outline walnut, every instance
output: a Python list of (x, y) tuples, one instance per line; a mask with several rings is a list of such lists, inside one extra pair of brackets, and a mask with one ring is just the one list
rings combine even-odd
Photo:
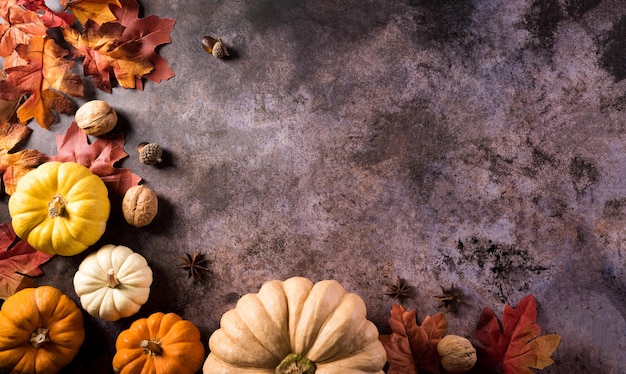
[(104, 135), (115, 127), (117, 123), (117, 115), (114, 109), (109, 104), (102, 100), (93, 100), (85, 103), (76, 111), (75, 118), (77, 124), (86, 134), (96, 136)]
[(445, 335), (440, 341), (437, 346), (437, 350), (440, 357), (443, 368), (449, 373), (463, 373), (469, 371), (475, 364), (477, 360), (476, 351), (469, 340), (461, 336), (455, 335)]
[(152, 222), (158, 211), (158, 199), (156, 194), (149, 188), (143, 185), (138, 185), (128, 189), (124, 196), (122, 203), (122, 210), (125, 220), (130, 224), (136, 227), (142, 227), (147, 225)]

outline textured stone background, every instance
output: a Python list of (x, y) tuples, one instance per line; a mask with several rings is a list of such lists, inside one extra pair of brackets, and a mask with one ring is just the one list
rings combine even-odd
[[(219, 324), (219, 317), (245, 293), (256, 292), (264, 281), (302, 275), (316, 281), (332, 277), (365, 299), (369, 316), (384, 334), (392, 301), (383, 292), (399, 275), (415, 287), (414, 296), (403, 303), (422, 317), (441, 311), (432, 296), (440, 294), (440, 286), (460, 286), (466, 303), (448, 317), (449, 333), (471, 335), (483, 306), (492, 307), (500, 317), (505, 302), (513, 305), (531, 292), (539, 303), (538, 321), (544, 333), (559, 333), (563, 341), (553, 356), (556, 362), (546, 373), (626, 373), (626, 274), (625, 270), (626, 176), (626, 2), (619, 0), (589, 0), (255, 1), (143, 1), (144, 14), (177, 19), (170, 43), (159, 50), (177, 76), (157, 85), (147, 81), (144, 92), (116, 88), (111, 96), (90, 88), (85, 99), (102, 98), (118, 109), (130, 156), (119, 165), (139, 174), (159, 196), (161, 209), (154, 223), (139, 230), (124, 223), (116, 200), (109, 227), (101, 242), (127, 245), (146, 256), (156, 275), (150, 299), (137, 316), (113, 323), (87, 319), (88, 346), (73, 367), (80, 368), (100, 351), (113, 350), (114, 337), (135, 319), (157, 311), (173, 311), (199, 325), (205, 342)], [(70, 280), (86, 253), (70, 258), (56, 257), (47, 264), (38, 283), (57, 286), (76, 299)], [(193, 285), (174, 264), (177, 256), (193, 251), (205, 252), (211, 263), (209, 277)], [(55, 155), (54, 135), (64, 133), (72, 118), (65, 117), (49, 132), (36, 128), (28, 146)], [(134, 148), (142, 141), (158, 142), (166, 151), (165, 163), (157, 168), (140, 164)], [(200, 48), (201, 35), (221, 35), (234, 54), (228, 61), (215, 60)], [(0, 221), (10, 221), (3, 196)]]

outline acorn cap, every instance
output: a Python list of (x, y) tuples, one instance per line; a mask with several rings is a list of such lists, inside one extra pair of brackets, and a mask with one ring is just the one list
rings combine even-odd
[(139, 154), (140, 162), (147, 165), (151, 165), (162, 162), (162, 155), (163, 153), (161, 147), (155, 143), (150, 143), (144, 142), (139, 145), (137, 149)]

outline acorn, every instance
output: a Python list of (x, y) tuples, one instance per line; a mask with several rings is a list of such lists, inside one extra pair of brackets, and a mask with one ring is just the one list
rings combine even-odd
[(158, 144), (154, 143), (143, 142), (138, 145), (137, 149), (139, 154), (140, 162), (147, 165), (153, 165), (162, 162), (162, 156), (163, 152), (161, 148)]
[(222, 41), (221, 38), (215, 39), (209, 36), (204, 36), (201, 41), (202, 46), (206, 52), (212, 54), (216, 58), (222, 58), (226, 57), (230, 55), (228, 50)]

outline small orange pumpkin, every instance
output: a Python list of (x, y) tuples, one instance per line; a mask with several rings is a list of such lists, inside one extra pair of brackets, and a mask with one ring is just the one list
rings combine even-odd
[(39, 286), (41, 287), (24, 289), (7, 298), (0, 310), (0, 367), (12, 373), (52, 374), (57, 372), (64, 366), (71, 362), (78, 352), (84, 338), (83, 316), (80, 310), (73, 301), (59, 290), (50, 286)]
[(116, 373), (125, 374), (145, 373), (164, 374), (194, 374), (200, 369), (203, 363), (205, 354), (204, 346), (200, 339), (200, 333), (197, 327), (191, 322), (183, 319), (175, 313), (165, 313), (157, 312), (148, 317), (137, 320), (131, 324), (130, 328), (121, 332), (116, 341), (116, 353), (113, 359), (113, 368)]

